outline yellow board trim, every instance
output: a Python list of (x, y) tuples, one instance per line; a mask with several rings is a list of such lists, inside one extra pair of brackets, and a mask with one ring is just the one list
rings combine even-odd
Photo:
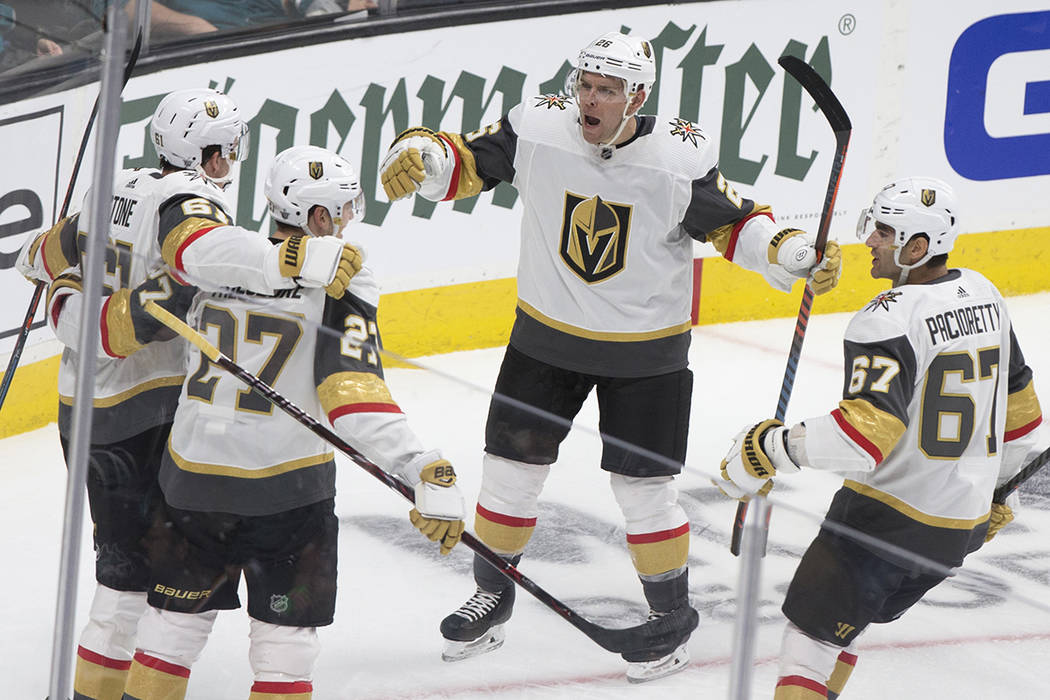
[[(517, 305), (516, 279), (503, 278), (386, 294), (381, 297), (379, 319), (385, 350), (383, 363), (386, 368), (413, 366), (396, 360), (506, 345)], [(1032, 294), (1050, 290), (1050, 279), (1042, 272), (1050, 266), (1050, 227), (961, 235), (949, 260), (950, 267), (972, 267), (988, 277), (1005, 296)], [(742, 269), (718, 257), (703, 258), (699, 318), (700, 325), (796, 316), (801, 295), (801, 281), (789, 295), (774, 290), (757, 274)], [(0, 416), (0, 438), (34, 429), (54, 420), (57, 416), (56, 385), (58, 357), (19, 367)], [(815, 299), (813, 314), (854, 312), (877, 293), (887, 288), (886, 281), (870, 279), (870, 252), (861, 243), (851, 243), (842, 247), (844, 273), (836, 289)]]
[(922, 512), (892, 495), (852, 480), (845, 479), (844, 486), (862, 495), (883, 503), (913, 520), (929, 526), (950, 529), (971, 530), (989, 519), (990, 512), (977, 518), (969, 519), (948, 518), (930, 515)]
[(168, 452), (172, 459), (179, 468), (186, 472), (215, 476), (224, 476), (245, 479), (261, 479), (276, 476), (300, 469), (307, 468), (323, 464), (334, 459), (334, 453), (330, 451), (322, 454), (293, 460), (261, 469), (248, 469), (227, 465), (200, 463), (187, 460), (179, 455), (171, 446), (169, 441)]

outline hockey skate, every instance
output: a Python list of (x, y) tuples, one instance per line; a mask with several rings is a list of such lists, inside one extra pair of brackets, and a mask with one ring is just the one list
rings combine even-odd
[(445, 618), (440, 625), (440, 631), (446, 641), (442, 659), (447, 662), (457, 661), (480, 655), (499, 648), (505, 640), (503, 625), (511, 616), (515, 595), (515, 588), (511, 586), (499, 593), (491, 593), (478, 588), (472, 597), (457, 610)]
[(628, 663), (626, 674), (629, 683), (641, 683), (668, 676), (684, 669), (689, 663), (689, 654), (686, 644), (691, 633), (698, 625), (699, 617), (695, 609), (690, 607), (683, 612), (675, 611), (651, 611), (647, 621), (657, 620), (669, 616), (673, 616), (672, 624), (663, 635), (664, 639), (658, 641), (646, 652), (621, 654)]

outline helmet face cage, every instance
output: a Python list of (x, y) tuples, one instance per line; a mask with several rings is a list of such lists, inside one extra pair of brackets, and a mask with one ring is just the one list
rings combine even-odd
[(150, 122), (151, 139), (158, 157), (175, 167), (191, 170), (201, 165), (202, 150), (209, 146), (218, 146), (223, 157), (233, 162), (240, 162), (246, 159), (250, 151), (250, 142), (247, 124), (243, 121), (236, 106), (228, 96), (214, 89), (196, 89), (177, 90), (164, 97), (158, 106)]
[(346, 159), (328, 150), (313, 146), (301, 146), (288, 149), (277, 156), (268, 173), (265, 184), (265, 191), (271, 215), (275, 221), (308, 231), (309, 213), (314, 206), (322, 206), (327, 210), (337, 228), (345, 223), (362, 219), (365, 212), (365, 200), (356, 171)]
[[(862, 212), (857, 227), (857, 236), (864, 243), (875, 229), (876, 222), (892, 227), (894, 231), (894, 259), (898, 266), (911, 268), (923, 264), (934, 256), (947, 253), (951, 250), (958, 233), (955, 198), (952, 188), (941, 180), (928, 177), (913, 177), (899, 180), (886, 186), (875, 197), (871, 206)], [(911, 239), (920, 234), (929, 238), (928, 254), (912, 265), (902, 265), (899, 259), (900, 251)]]
[(579, 52), (574, 69), (566, 78), (566, 91), (578, 99), (579, 80), (582, 73), (589, 72), (621, 79), (624, 83), (624, 91), (628, 98), (643, 89), (648, 95), (656, 79), (656, 70), (654, 54), (651, 44), (646, 40), (616, 32), (609, 32), (591, 42)]

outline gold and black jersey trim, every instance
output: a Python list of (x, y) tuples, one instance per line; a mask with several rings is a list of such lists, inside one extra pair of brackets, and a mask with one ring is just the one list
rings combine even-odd
[(79, 214), (62, 219), (42, 235), (42, 239), (38, 244), (34, 244), (37, 250), (41, 254), (45, 269), (52, 278), (56, 277), (67, 268), (79, 264), (79, 259), (77, 245)]
[[(93, 401), (94, 408), (111, 408), (119, 405), (141, 394), (156, 389), (168, 387), (176, 387), (180, 388), (185, 378), (184, 374), (179, 376), (161, 377), (139, 384), (120, 393), (105, 397), (96, 397)], [(73, 396), (59, 395), (60, 404), (72, 407), (74, 402)]]
[(772, 211), (770, 206), (755, 204), (750, 212), (736, 220), (706, 233), (705, 240), (713, 245), (718, 253), (728, 260), (732, 261), (735, 251), (736, 243), (740, 232), (747, 221), (759, 215), (764, 215), (772, 219)]
[(334, 458), (334, 452), (329, 452), (291, 460), (262, 468), (252, 469), (230, 465), (216, 464), (192, 461), (183, 457), (169, 444), (168, 452), (173, 462), (183, 471), (204, 475), (229, 477), (241, 479), (265, 479), (301, 469), (318, 466), (331, 462)]
[(895, 496), (861, 483), (847, 479), (842, 486), (855, 492), (884, 504), (914, 521), (933, 527), (955, 530), (972, 530), (988, 520), (990, 513), (986, 513), (979, 517), (966, 519), (942, 517), (924, 513)]
[(691, 325), (690, 320), (664, 328), (650, 331), (630, 332), (606, 331), (594, 331), (585, 329), (550, 318), (519, 298), (517, 307), (525, 314), (544, 325), (564, 333), (580, 338), (608, 342), (635, 342), (653, 340), (679, 335), (690, 331)]

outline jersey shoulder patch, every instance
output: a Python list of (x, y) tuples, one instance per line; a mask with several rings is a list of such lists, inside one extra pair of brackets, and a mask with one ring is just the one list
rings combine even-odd
[(687, 143), (696, 148), (700, 148), (705, 142), (709, 142), (708, 138), (701, 128), (697, 125), (687, 120), (680, 118), (675, 118), (666, 123), (670, 136), (680, 138), (682, 143)]
[(566, 95), (560, 94), (549, 94), (534, 97), (532, 106), (537, 109), (541, 109), (565, 111), (567, 107), (573, 104), (572, 98)]

